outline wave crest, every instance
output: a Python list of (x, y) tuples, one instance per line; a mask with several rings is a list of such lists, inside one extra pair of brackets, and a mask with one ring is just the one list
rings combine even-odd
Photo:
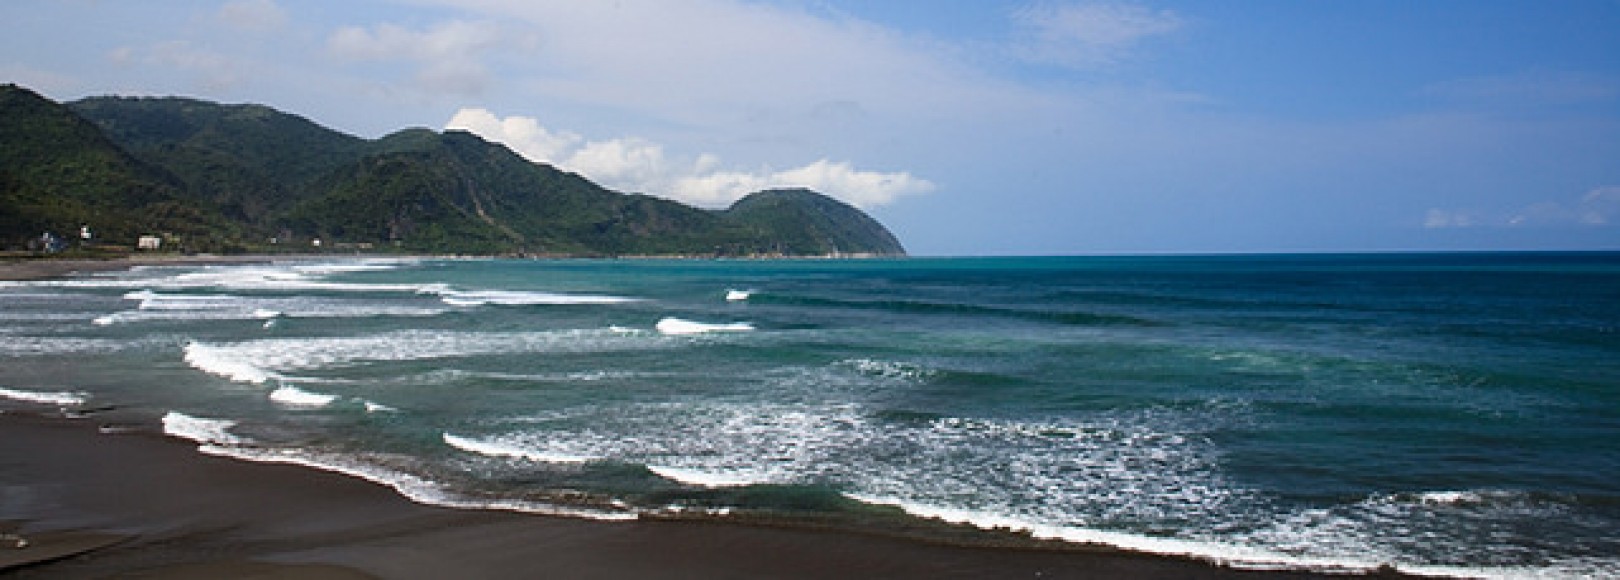
[(86, 403), (90, 395), (82, 392), (76, 392), (60, 391), (54, 392), (23, 390), (0, 387), (0, 397), (28, 403), (66, 407), (80, 406)]

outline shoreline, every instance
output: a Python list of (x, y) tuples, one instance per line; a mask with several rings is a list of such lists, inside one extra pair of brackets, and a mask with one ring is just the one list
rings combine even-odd
[(88, 273), (122, 271), (141, 266), (232, 264), (244, 264), (265, 263), (281, 260), (308, 259), (307, 255), (291, 255), (283, 256), (264, 254), (238, 255), (159, 255), (135, 255), (102, 259), (80, 258), (37, 258), (0, 260), (0, 281), (28, 281), (53, 279)]
[[(1050, 578), (1231, 578), (1420, 577), (1383, 569), (1360, 572), (1233, 568), (1200, 558), (1035, 538), (915, 516), (919, 528), (950, 533), (910, 533), (765, 518), (709, 517), (647, 517), (631, 522), (607, 522), (570, 517), (417, 503), (383, 484), (315, 466), (207, 454), (191, 441), (166, 435), (151, 415), (117, 407), (90, 409), (75, 418), (45, 414), (40, 406), (0, 403), (0, 501), (0, 576), (27, 578), (81, 577), (190, 578), (198, 577), (351, 578), (522, 577), (561, 571), (565, 577), (753, 577), (814, 578), (860, 576), (911, 578), (1045, 577)], [(339, 258), (408, 257), (368, 255), (157, 255), (105, 260), (34, 260), (45, 268), (14, 268), (20, 262), (0, 262), (0, 280), (43, 279), (156, 265), (247, 264)], [(325, 535), (306, 536), (303, 527), (287, 528), (289, 519), (311, 519)], [(12, 551), (4, 540), (14, 531), (33, 541), (31, 548)], [(632, 545), (597, 546), (602, 537), (635, 539)], [(150, 509), (124, 504), (132, 495), (162, 507)], [(568, 561), (570, 568), (557, 568), (544, 562)], [(51, 506), (41, 513), (30, 502)]]
[(140, 266), (191, 265), (231, 265), (294, 261), (353, 259), (508, 259), (533, 260), (728, 260), (865, 260), (910, 258), (905, 255), (853, 254), (758, 256), (661, 255), (626, 255), (606, 256), (562, 254), (504, 255), (441, 255), (374, 253), (291, 253), (287, 254), (136, 254), (104, 258), (60, 258), (48, 257), (0, 258), (0, 281), (26, 281), (51, 279), (89, 273), (126, 270)]
[[(259, 463), (205, 455), (188, 441), (165, 436), (152, 424), (106, 431), (98, 417), (71, 419), (5, 410), (0, 417), (0, 507), (0, 531), (30, 539), (31, 546), (19, 549), (0, 542), (0, 572), (20, 578), (95, 577), (180, 578), (198, 574), (222, 576), (267, 573), (265, 577), (366, 578), (488, 578), (548, 576), (613, 578), (840, 577), (931, 578), (1033, 577), (1052, 578), (1320, 578), (1343, 575), (1292, 571), (1240, 570), (1204, 561), (1090, 546), (1036, 547), (953, 544), (855, 531), (766, 525), (710, 519), (609, 522), (499, 511), (457, 509), (414, 503), (384, 486), (336, 473), (292, 465)], [(1360, 576), (1403, 577), (1378, 573)]]

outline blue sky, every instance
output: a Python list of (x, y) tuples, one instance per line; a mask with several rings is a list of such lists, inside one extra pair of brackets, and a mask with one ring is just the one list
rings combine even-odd
[(717, 208), (758, 187), (809, 186), (867, 209), (895, 231), (915, 254), (954, 255), (1497, 249), (1620, 249), (1620, 0), (1234, 1), (1225, 2), (676, 0), (554, 2), (539, 0), (180, 0), (149, 4), (103, 0), (10, 0), (0, 5), (0, 81), (24, 84), (60, 101), (105, 94), (190, 96), (225, 102), (260, 102), (366, 138), (413, 126), (466, 129), (617, 189), (650, 193)]

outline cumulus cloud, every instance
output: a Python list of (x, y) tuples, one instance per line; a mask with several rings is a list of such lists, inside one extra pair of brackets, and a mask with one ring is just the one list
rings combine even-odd
[(349, 26), (338, 29), (328, 37), (327, 50), (339, 58), (353, 62), (374, 61), (403, 61), (415, 65), (414, 83), (420, 88), (437, 92), (464, 95), (477, 95), (485, 91), (493, 79), (483, 60), (486, 54), (500, 48), (523, 44), (525, 39), (509, 34), (494, 22), (451, 20), (419, 31), (393, 24), (382, 24), (370, 27)]
[(1044, 1), (1028, 5), (1012, 13), (1013, 22), (1022, 28), (1024, 36), (1014, 48), (1014, 53), (1030, 61), (1076, 67), (1086, 67), (1113, 63), (1127, 55), (1131, 49), (1145, 39), (1174, 32), (1183, 26), (1183, 18), (1170, 10), (1154, 10), (1135, 4), (1103, 2), (1067, 3)]
[(218, 13), (219, 20), (232, 28), (254, 32), (265, 32), (279, 29), (287, 23), (288, 18), (286, 12), (273, 0), (234, 0), (223, 4)]
[(463, 108), (447, 122), (445, 129), (465, 130), (507, 146), (532, 161), (542, 162), (583, 175), (610, 188), (653, 194), (704, 207), (724, 207), (750, 193), (771, 188), (806, 187), (829, 195), (859, 207), (868, 208), (889, 204), (904, 196), (926, 193), (934, 189), (933, 183), (906, 172), (881, 172), (856, 169), (851, 163), (821, 159), (799, 167), (782, 170), (763, 168), (751, 171), (724, 168), (720, 156), (707, 152), (690, 159), (667, 156), (662, 145), (637, 137), (588, 140), (573, 132), (548, 130), (532, 117), (512, 116), (503, 118), (485, 109)]
[(1606, 186), (1592, 189), (1573, 202), (1546, 201), (1533, 203), (1499, 217), (1488, 217), (1472, 212), (1437, 209), (1430, 209), (1425, 217), (1424, 226), (1431, 229), (1481, 227), (1597, 227), (1608, 226), (1620, 219), (1620, 186)]
[(465, 130), (503, 144), (531, 160), (556, 165), (583, 141), (580, 135), (568, 132), (551, 132), (541, 125), (533, 117), (511, 116), (503, 119), (488, 110), (479, 108), (464, 108), (457, 111), (447, 123), (445, 128)]

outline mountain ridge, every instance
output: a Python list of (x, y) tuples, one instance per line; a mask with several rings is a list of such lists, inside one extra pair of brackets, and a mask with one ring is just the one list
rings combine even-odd
[[(374, 140), (344, 134), (297, 115), (254, 104), (222, 104), (180, 97), (94, 97), (58, 104), (21, 86), (0, 84), (0, 88), (0, 245), (16, 247), (43, 231), (72, 231), (89, 224), (106, 243), (132, 245), (137, 235), (161, 235), (189, 251), (229, 252), (306, 250), (317, 246), (425, 253), (603, 256), (644, 255), (741, 256), (902, 255), (905, 248), (884, 226), (860, 210), (816, 192), (801, 189), (757, 191), (723, 210), (699, 209), (664, 198), (603, 188), (583, 176), (522, 158), (508, 148), (463, 131), (405, 128)], [(63, 193), (72, 182), (37, 175), (77, 167), (84, 195)], [(75, 134), (75, 138), (41, 138), (42, 126)], [(71, 160), (86, 156), (112, 160), (93, 167)]]

